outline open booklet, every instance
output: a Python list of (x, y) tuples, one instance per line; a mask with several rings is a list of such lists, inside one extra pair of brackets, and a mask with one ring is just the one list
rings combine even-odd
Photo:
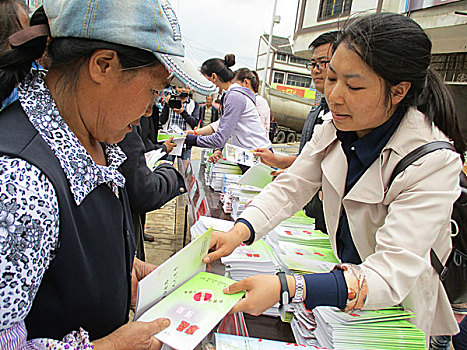
[(165, 133), (161, 131), (162, 132), (159, 132), (157, 137), (157, 141), (162, 142), (166, 141), (172, 137), (174, 137), (173, 141), (176, 145), (173, 149), (168, 155), (181, 156), (183, 150), (183, 146), (185, 142), (186, 137), (182, 131), (182, 133), (178, 133), (170, 132)]
[(244, 293), (238, 293), (234, 295), (227, 295), (223, 293), (223, 289), (236, 281), (222, 276), (204, 272), (206, 266), (202, 261), (208, 250), (212, 234), (212, 228), (203, 234), (165, 262), (138, 283), (137, 302), (135, 312), (135, 321), (150, 321), (160, 318), (167, 318), (172, 322), (168, 328), (155, 335), (159, 340), (175, 349), (194, 349), (199, 342), (203, 339), (241, 298)]
[(251, 150), (230, 144), (226, 144), (223, 150), (223, 154), (224, 158), (228, 161), (247, 166), (252, 166), (260, 162), (260, 158), (253, 155), (253, 151)]
[(166, 152), (161, 148), (159, 149), (150, 151), (145, 153), (145, 158), (147, 167), (152, 171), (154, 171), (158, 165), (158, 161), (166, 155)]

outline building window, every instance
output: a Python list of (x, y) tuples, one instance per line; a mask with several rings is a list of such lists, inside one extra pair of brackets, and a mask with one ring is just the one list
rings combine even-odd
[(309, 60), (301, 58), (295, 56), (291, 56), (290, 59), (290, 63), (296, 64), (299, 65), (306, 66), (307, 63), (310, 62)]
[(274, 83), (283, 84), (285, 79), (285, 73), (278, 72), (274, 72), (274, 77), (273, 81)]
[(449, 82), (467, 82), (467, 51), (462, 53), (435, 54), (432, 55), (432, 60), (431, 65), (440, 75), (444, 81)]
[(287, 85), (302, 87), (309, 88), (311, 85), (312, 80), (310, 77), (293, 74), (289, 73), (287, 77)]
[(318, 20), (324, 20), (350, 14), (352, 0), (320, 0), (320, 4), (319, 11)]
[(43, 0), (27, 0), (26, 2), (29, 8), (33, 11), (35, 10), (43, 4)]
[(282, 53), (276, 53), (276, 60), (278, 61), (287, 62), (287, 55)]

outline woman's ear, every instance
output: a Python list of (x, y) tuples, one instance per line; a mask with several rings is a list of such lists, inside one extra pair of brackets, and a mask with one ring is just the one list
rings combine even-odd
[(410, 89), (411, 87), (411, 83), (406, 81), (403, 81), (391, 87), (391, 100), (393, 105), (395, 105), (399, 103), (403, 100)]
[(117, 72), (120, 68), (120, 63), (116, 52), (111, 50), (96, 50), (91, 56), (88, 63), (88, 67), (90, 76), (93, 81), (97, 83), (102, 83), (105, 78), (111, 73)]

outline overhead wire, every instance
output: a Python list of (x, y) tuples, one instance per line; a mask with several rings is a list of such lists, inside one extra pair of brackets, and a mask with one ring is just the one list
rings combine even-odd
[[(225, 56), (226, 53), (221, 52), (214, 49), (206, 45), (193, 40), (184, 36), (184, 42), (186, 46), (186, 55), (189, 56), (194, 57), (194, 60), (199, 62), (199, 66), (207, 59), (215, 57), (221, 58)], [(256, 57), (240, 56), (236, 55), (236, 66), (242, 66), (247, 67), (251, 69), (253, 68)]]

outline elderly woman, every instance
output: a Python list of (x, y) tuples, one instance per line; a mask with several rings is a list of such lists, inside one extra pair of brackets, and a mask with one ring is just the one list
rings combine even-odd
[[(327, 228), (334, 251), (343, 264), (336, 271), (305, 276), (288, 276), (283, 289), (288, 288), (295, 302), (304, 301), (308, 309), (320, 305), (336, 306), (344, 310), (382, 308), (400, 304), (412, 310), (416, 316), (413, 322), (428, 336), (454, 334), (459, 330), (446, 293), (430, 261), (431, 248), (444, 262), (450, 251), (450, 218), (453, 204), (460, 192), (459, 175), (462, 166), (461, 157), (466, 148), (459, 129), (451, 98), (442, 81), (430, 68), (431, 42), (419, 25), (406, 16), (387, 13), (378, 13), (357, 18), (345, 28), (335, 46), (325, 85), (325, 94), (332, 116), (307, 144), (293, 165), (254, 199), (230, 232), (214, 237), (212, 243), (216, 250), (204, 259), (210, 261), (229, 254), (242, 241), (252, 242), (303, 207), (321, 187)], [(233, 310), (258, 314), (280, 300), (281, 288), (280, 277), (259, 275), (236, 283), (226, 291), (232, 293), (246, 289), (249, 293)], [(389, 188), (388, 183), (396, 164), (407, 154), (419, 146), (437, 140), (452, 141), (458, 153), (445, 149), (436, 151), (421, 158), (396, 177)]]
[[(135, 283), (155, 268), (134, 258), (134, 242), (125, 179), (118, 170), (126, 157), (116, 144), (139, 122), (140, 116), (151, 114), (154, 93), (168, 85), (169, 73), (165, 66), (170, 55), (183, 56), (183, 47), (175, 14), (165, 0), (129, 2), (113, 1), (45, 0), (44, 7), (31, 18), (31, 26), (10, 36), (8, 49), (0, 55), (0, 101), (4, 101), (16, 86), (19, 98), (3, 110), (0, 115), (0, 348), (97, 348), (159, 349), (161, 345), (152, 335), (168, 325), (168, 320), (161, 319), (150, 323), (137, 322), (126, 325)], [(49, 34), (51, 38), (48, 50), (52, 63), (48, 72), (31, 66), (32, 62), (42, 56)]]

